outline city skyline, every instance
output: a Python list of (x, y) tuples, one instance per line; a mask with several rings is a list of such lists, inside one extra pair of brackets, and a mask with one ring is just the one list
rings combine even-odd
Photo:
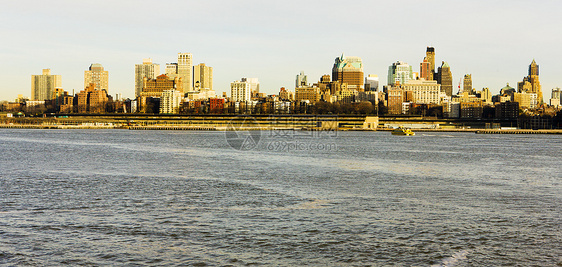
[[(176, 8), (160, 14), (150, 7), (158, 3), (149, 1), (140, 6), (127, 1), (116, 3), (101, 1), (98, 7), (70, 1), (56, 1), (49, 3), (34, 1), (8, 2), (1, 17), (5, 20), (1, 27), (3, 35), (11, 37), (0, 45), (2, 58), (0, 66), (0, 100), (12, 101), (20, 94), (31, 98), (31, 75), (39, 75), (43, 69), (51, 69), (52, 75), (61, 75), (63, 90), (77, 93), (83, 90), (84, 72), (92, 63), (101, 63), (109, 74), (110, 93), (132, 98), (135, 94), (135, 65), (148, 57), (161, 66), (177, 61), (177, 53), (193, 53), (193, 66), (202, 63), (213, 67), (213, 86), (218, 95), (230, 91), (230, 83), (242, 77), (256, 77), (260, 80), (262, 93), (277, 94), (281, 86), (292, 90), (295, 76), (304, 70), (309, 82), (317, 82), (323, 74), (330, 74), (334, 58), (343, 54), (362, 58), (365, 77), (370, 74), (378, 75), (384, 85), (388, 67), (395, 61), (405, 61), (418, 73), (427, 46), (435, 47), (435, 66), (445, 61), (450, 65), (453, 77), (453, 94), (466, 73), (471, 74), (473, 86), (477, 91), (487, 86), (494, 95), (507, 83), (515, 86), (527, 73), (527, 69), (533, 58), (541, 67), (540, 79), (546, 103), (550, 97), (551, 89), (562, 86), (558, 63), (561, 53), (557, 48), (562, 42), (556, 31), (562, 24), (556, 18), (554, 12), (562, 7), (559, 2), (549, 1), (533, 6), (524, 1), (476, 1), (463, 6), (446, 1), (415, 2), (407, 0), (399, 13), (384, 11), (393, 9), (392, 3), (363, 1), (343, 4), (335, 1), (266, 3), (256, 1), (191, 3), (171, 2)], [(427, 22), (428, 27), (419, 26), (419, 21)], [(396, 28), (407, 28), (401, 33)], [(68, 12), (81, 9), (85, 12)]]

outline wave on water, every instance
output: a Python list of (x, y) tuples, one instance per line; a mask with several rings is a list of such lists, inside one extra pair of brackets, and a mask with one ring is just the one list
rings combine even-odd
[(469, 252), (467, 250), (463, 250), (453, 254), (453, 255), (442, 260), (442, 263), (433, 265), (430, 266), (433, 267), (451, 267), (455, 266), (462, 260), (463, 260), (467, 259), (466, 255), (467, 256)]
[(459, 136), (450, 135), (438, 134), (440, 135), (434, 134), (424, 134), (426, 133), (422, 134), (422, 136), (433, 137), (457, 137)]

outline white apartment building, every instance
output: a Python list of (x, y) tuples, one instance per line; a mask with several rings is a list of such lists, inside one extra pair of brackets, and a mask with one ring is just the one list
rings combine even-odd
[(243, 81), (235, 81), (231, 83), (231, 101), (234, 102), (240, 102), (247, 101), (251, 100), (251, 87), (250, 83)]
[(248, 83), (250, 86), (250, 95), (251, 97), (257, 95), (259, 92), (259, 86), (260, 86), (258, 78), (241, 78), (241, 81), (244, 82)]
[(179, 113), (179, 108), (181, 104), (183, 94), (179, 91), (177, 90), (172, 89), (168, 90), (164, 90), (162, 93), (160, 100), (160, 108), (159, 112), (162, 114), (175, 114)]

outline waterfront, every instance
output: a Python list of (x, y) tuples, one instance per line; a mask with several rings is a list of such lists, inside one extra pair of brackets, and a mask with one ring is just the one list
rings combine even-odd
[(247, 151), (232, 149), (225, 132), (174, 131), (0, 129), (2, 171), (0, 179), (0, 265), (209, 265), (352, 266), (554, 266), (562, 264), (562, 239), (561, 228), (562, 180), (560, 173), (562, 139), (557, 135), (477, 135), (473, 133), (420, 133), (413, 137), (396, 137), (387, 132), (261, 132), (258, 146)]

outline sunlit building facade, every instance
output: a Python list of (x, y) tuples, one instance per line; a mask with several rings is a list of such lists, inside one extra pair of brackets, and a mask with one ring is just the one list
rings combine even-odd
[(193, 59), (193, 55), (190, 53), (178, 53), (177, 72), (178, 77), (181, 78), (182, 82), (182, 86), (183, 90), (181, 92), (183, 93), (193, 91), (192, 82), (192, 71), (193, 67), (192, 63)]
[(135, 95), (136, 97), (140, 96), (140, 93), (142, 90), (145, 76), (148, 79), (154, 79), (160, 75), (160, 65), (152, 63), (152, 59), (148, 58), (143, 60), (143, 64), (135, 64)]
[(346, 57), (342, 54), (341, 56), (336, 58), (332, 70), (332, 81), (338, 81), (343, 84), (346, 83), (349, 89), (354, 89), (360, 91), (364, 91), (364, 76), (362, 60), (360, 57)]
[(408, 64), (404, 62), (400, 61), (398, 61), (389, 66), (388, 75), (388, 80), (387, 78), (388, 85), (404, 84), (413, 79), (413, 74), (412, 67)]
[(31, 100), (37, 100), (42, 101), (51, 99), (56, 88), (61, 87), (61, 75), (51, 75), (51, 69), (43, 69), (42, 75), (31, 75)]
[(84, 88), (88, 87), (90, 84), (94, 84), (94, 89), (97, 90), (104, 90), (108, 93), (108, 71), (105, 71), (103, 66), (102, 65), (98, 63), (93, 63), (89, 68), (89, 70), (84, 71)]

